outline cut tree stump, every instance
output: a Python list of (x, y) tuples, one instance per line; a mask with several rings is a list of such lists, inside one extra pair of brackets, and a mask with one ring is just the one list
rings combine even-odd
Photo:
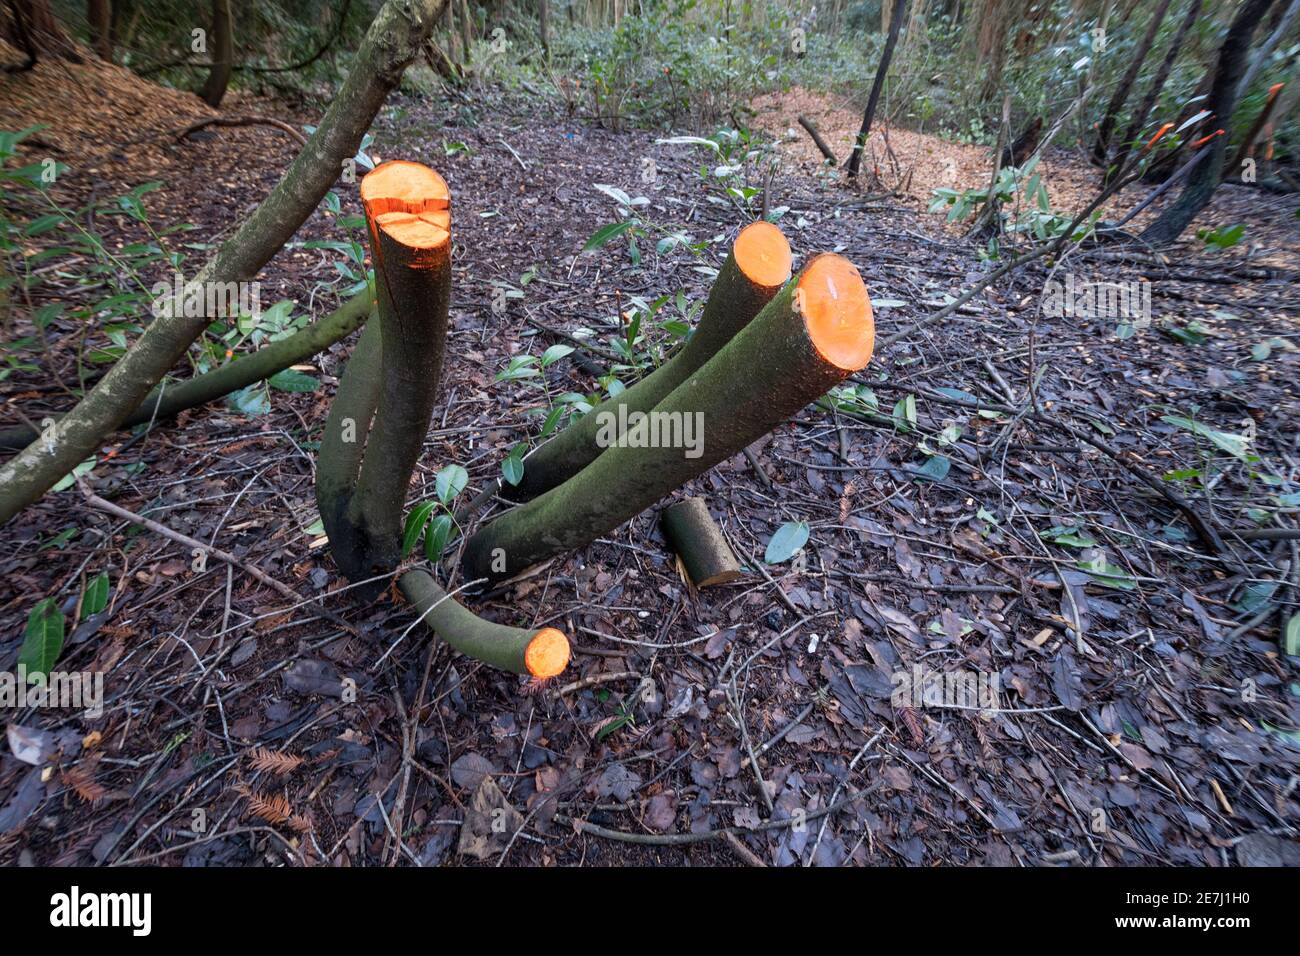
[(742, 576), (741, 568), (731, 548), (710, 513), (704, 498), (687, 498), (668, 507), (663, 513), (662, 522), (666, 538), (676, 554), (691, 584), (698, 589), (729, 583)]
[[(380, 165), (362, 180), (360, 192), (367, 219), (374, 264), (378, 321), (367, 328), (340, 383), (322, 440), (317, 479), (317, 503), (339, 569), (354, 583), (392, 572), (400, 559), (402, 516), (408, 487), (432, 414), (445, 350), (451, 281), (449, 190), (436, 171), (415, 162), (393, 161)], [(381, 580), (359, 589), (361, 597), (375, 597), (384, 587)]]
[(640, 414), (597, 459), (564, 484), (490, 522), (467, 541), (462, 560), (468, 578), (499, 581), (547, 558), (583, 547), (621, 525), (690, 480), (743, 449), (868, 363), (874, 346), (874, 326), (869, 296), (856, 267), (836, 254), (819, 255), (743, 329), (709, 361), (646, 414)]
[(465, 608), (452, 597), (427, 573), (416, 569), (403, 574), (399, 581), (399, 588), (431, 630), (446, 643), (467, 656), (504, 670), (543, 679), (559, 675), (567, 666), (570, 654), (569, 640), (563, 632), (555, 628), (518, 628), (484, 620)]
[(703, 365), (755, 318), (790, 278), (792, 258), (788, 242), (777, 226), (761, 220), (742, 229), (710, 292), (696, 330), (676, 356), (638, 382), (604, 402), (524, 458), (524, 474), (518, 486), (503, 486), (503, 494), (516, 500), (527, 500), (554, 488), (594, 461), (603, 450), (598, 441), (601, 424), (611, 417), (619, 421), (630, 412), (647, 412)]

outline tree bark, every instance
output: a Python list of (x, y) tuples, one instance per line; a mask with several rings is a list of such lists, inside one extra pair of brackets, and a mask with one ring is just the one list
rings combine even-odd
[[(421, 450), (436, 397), (445, 350), (451, 284), (449, 198), (445, 183), (429, 168), (402, 161), (382, 164), (364, 178), (361, 189), (369, 227), (376, 286), (378, 335), (363, 335), (357, 369), (350, 363), (341, 384), (323, 436), (318, 474), (317, 501), (337, 565), (349, 580), (357, 582), (393, 571), (400, 559), (403, 512), (410, 479)], [(377, 596), (385, 585), (374, 581), (358, 590), (362, 598)]]
[(548, 0), (538, 0), (539, 34), (540, 40), (545, 57), (549, 59), (551, 51), (550, 45), (549, 24), (549, 9)]
[(90, 44), (100, 58), (108, 63), (113, 61), (113, 46), (112, 27), (113, 13), (111, 0), (87, 0), (87, 16)]
[(399, 588), (427, 625), (447, 644), (469, 657), (510, 672), (542, 679), (558, 676), (567, 665), (570, 651), (567, 635), (555, 628), (518, 628), (484, 620), (465, 608), (452, 597), (428, 574), (418, 569), (403, 574), (399, 581)]
[[(428, 35), (445, 0), (388, 0), (373, 22), (344, 82), (305, 150), (301, 151), (274, 190), (197, 275), (198, 282), (250, 281), (296, 231), (338, 178), (342, 162), (354, 156), (364, 133)], [(0, 525), (6, 522), (85, 459), (137, 406), (210, 323), (209, 316), (157, 318), (87, 396), (47, 434), (0, 468)]]
[[(647, 412), (708, 361), (759, 314), (791, 276), (789, 244), (776, 226), (760, 221), (743, 229), (715, 280), (695, 332), (674, 357), (640, 381), (602, 403), (524, 458), (524, 474), (518, 486), (502, 488), (507, 497), (528, 500), (561, 484), (595, 460), (603, 451), (597, 442), (602, 422), (634, 411)], [(780, 261), (769, 275), (749, 261), (748, 247), (752, 238), (758, 246), (772, 245)], [(748, 264), (749, 272), (738, 262), (738, 258)]]
[(29, 54), (34, 65), (36, 54), (43, 53), (73, 62), (82, 62), (76, 46), (69, 38), (50, 6), (49, 0), (9, 0), (10, 18), (5, 22), (4, 39)]
[[(1245, 0), (1231, 24), (1221, 47), (1208, 101), (1204, 107), (1211, 113), (1202, 127), (1203, 134), (1211, 134), (1217, 127), (1229, 131), (1237, 102), (1237, 91), (1245, 68), (1252, 34), (1274, 0)], [(1158, 245), (1173, 242), (1193, 219), (1210, 201), (1221, 180), (1228, 140), (1225, 134), (1214, 139), (1210, 154), (1192, 172), (1181, 194), (1141, 235), (1142, 241)]]
[[(239, 389), (255, 384), (315, 355), (350, 334), (367, 321), (371, 307), (368, 292), (363, 292), (323, 319), (294, 334), (211, 371), (151, 392), (140, 406), (120, 423), (119, 428), (127, 428), (172, 417), (183, 411), (213, 401)], [(36, 440), (39, 435), (29, 427), (25, 425), (0, 430), (0, 450), (17, 450)]]
[(233, 31), (233, 13), (231, 0), (213, 0), (213, 12), (211, 34), (212, 50), (211, 55), (212, 65), (204, 86), (199, 95), (210, 106), (214, 108), (218, 107), (228, 87), (232, 71), (234, 54)]
[(1099, 125), (1097, 136), (1092, 149), (1092, 158), (1095, 163), (1104, 167), (1109, 153), (1110, 140), (1122, 109), (1136, 81), (1154, 42), (1172, 0), (1159, 0), (1147, 29), (1134, 53), (1130, 63), (1114, 92)]
[(700, 589), (732, 582), (742, 576), (739, 563), (717, 524), (710, 515), (707, 504), (703, 498), (687, 498), (665, 509), (662, 520), (665, 536), (676, 554), (691, 584)]
[(871, 89), (861, 128), (856, 138), (847, 169), (849, 178), (856, 178), (859, 172), (862, 154), (868, 137), (888, 69), (900, 31), (902, 21), (906, 13), (907, 0), (898, 0), (891, 17), (889, 32), (879, 65)]
[[(875, 340), (870, 303), (857, 271), (839, 256), (828, 254), (814, 258), (795, 282), (791, 282), (715, 356), (637, 421), (629, 417), (626, 430), (592, 463), (562, 485), (492, 521), (467, 541), (462, 564), (468, 579), (501, 580), (556, 555), (580, 548), (608, 533), (687, 482), (747, 447), (867, 363)], [(693, 446), (685, 438), (688, 427), (703, 438)], [(673, 426), (679, 434), (663, 440)]]

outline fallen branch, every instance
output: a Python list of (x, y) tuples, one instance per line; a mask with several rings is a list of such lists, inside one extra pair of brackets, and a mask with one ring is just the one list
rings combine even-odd
[(665, 509), (662, 520), (665, 536), (676, 554), (690, 582), (698, 589), (732, 582), (742, 576), (739, 563), (721, 531), (709, 512), (707, 504), (702, 498), (687, 498)]
[[(354, 156), (374, 117), (418, 51), (446, 0), (388, 0), (375, 18), (343, 84), (310, 141), (310, 145), (299, 153), (273, 191), (203, 268), (194, 281), (200, 284), (250, 281), (298, 229), (337, 180), (344, 161)], [(130, 415), (212, 321), (212, 315), (176, 315), (156, 318), (81, 402), (35, 442), (0, 468), (0, 525), (6, 522), (94, 453), (103, 440)]]
[(183, 140), (194, 133), (210, 126), (231, 127), (244, 127), (262, 125), (274, 128), (293, 138), (303, 147), (307, 146), (308, 140), (304, 134), (287, 123), (273, 118), (257, 116), (243, 116), (241, 117), (209, 117), (191, 124), (178, 132), (176, 137), (178, 141)]
[(813, 121), (801, 114), (798, 118), (798, 124), (805, 129), (827, 162), (834, 166), (838, 166), (838, 161), (835, 155), (823, 138)]

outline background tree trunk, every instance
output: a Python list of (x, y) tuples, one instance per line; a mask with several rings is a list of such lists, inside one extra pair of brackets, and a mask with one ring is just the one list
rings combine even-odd
[(112, 62), (113, 52), (112, 22), (113, 18), (112, 4), (111, 0), (87, 0), (87, 18), (90, 42), (99, 57), (106, 62)]
[(863, 122), (855, 141), (848, 165), (848, 176), (853, 179), (858, 175), (862, 155), (870, 130), (888, 69), (899, 34), (902, 21), (906, 13), (907, 0), (897, 0), (881, 60), (875, 76), (864, 115)]
[[(1201, 126), (1202, 136), (1211, 134), (1217, 129), (1230, 130), (1237, 101), (1237, 92), (1245, 70), (1252, 34), (1274, 0), (1246, 0), (1233, 20), (1221, 48), (1208, 99), (1204, 107), (1212, 113)], [(1142, 240), (1154, 244), (1162, 244), (1174, 241), (1198, 213), (1207, 205), (1220, 182), (1226, 154), (1228, 135), (1215, 137), (1209, 155), (1193, 170), (1182, 193), (1142, 234)]]
[(1164, 59), (1145, 96), (1132, 116), (1120, 143), (1117, 155), (1108, 168), (1105, 180), (1108, 185), (1113, 170), (1122, 168), (1131, 152), (1138, 137), (1166, 82), (1186, 37), (1199, 15), (1204, 0), (1192, 0), (1181, 23), (1166, 52)]
[(1172, 0), (1159, 0), (1147, 29), (1134, 53), (1131, 61), (1115, 90), (1102, 118), (1092, 152), (1093, 161), (1102, 166), (1106, 166), (1109, 152), (1110, 140), (1122, 109), (1136, 81), (1154, 42)]
[(212, 66), (206, 81), (199, 95), (210, 107), (217, 108), (226, 93), (233, 67), (233, 14), (231, 0), (213, 0), (213, 16), (209, 40)]

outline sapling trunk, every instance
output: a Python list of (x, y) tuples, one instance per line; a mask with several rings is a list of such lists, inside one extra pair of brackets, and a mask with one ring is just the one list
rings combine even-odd
[(665, 508), (662, 520), (665, 535), (676, 554), (691, 584), (698, 589), (729, 583), (742, 576), (739, 564), (730, 546), (710, 514), (705, 500), (701, 498), (689, 498)]
[(569, 642), (564, 633), (554, 628), (518, 628), (484, 620), (461, 605), (422, 570), (410, 570), (399, 578), (399, 588), (430, 628), (446, 643), (467, 656), (504, 670), (543, 679), (553, 677), (563, 672), (569, 660)]
[(875, 340), (870, 298), (856, 268), (837, 254), (819, 255), (717, 354), (645, 415), (627, 419), (628, 428), (591, 464), (562, 485), (492, 521), (467, 541), (463, 559), (467, 578), (497, 580), (511, 576), (539, 561), (589, 544), (719, 462), (739, 452), (867, 363)]
[(694, 334), (671, 360), (616, 396), (611, 397), (524, 458), (524, 475), (518, 486), (504, 486), (503, 493), (518, 500), (530, 499), (562, 483), (596, 459), (603, 450), (596, 439), (603, 423), (635, 411), (646, 412), (702, 366), (756, 316), (790, 278), (791, 254), (787, 240), (776, 226), (762, 220), (743, 228), (716, 278)]
[[(214, 401), (232, 392), (264, 380), (317, 354), (350, 334), (366, 322), (371, 310), (370, 292), (365, 291), (349, 300), (328, 316), (293, 334), (210, 371), (186, 380), (154, 389), (139, 407), (122, 421), (119, 428), (127, 428), (172, 417), (182, 411)], [(27, 425), (0, 430), (0, 449), (21, 449), (37, 438), (39, 434)]]
[[(375, 276), (378, 322), (368, 330), (342, 379), (322, 442), (317, 499), (339, 569), (353, 582), (388, 574), (399, 562), (402, 515), (408, 488), (433, 409), (445, 350), (451, 281), (449, 192), (439, 174), (421, 164), (399, 161), (381, 164), (361, 181), (361, 195), (368, 222)], [(377, 593), (383, 585), (376, 582), (360, 589), (361, 597)]]

